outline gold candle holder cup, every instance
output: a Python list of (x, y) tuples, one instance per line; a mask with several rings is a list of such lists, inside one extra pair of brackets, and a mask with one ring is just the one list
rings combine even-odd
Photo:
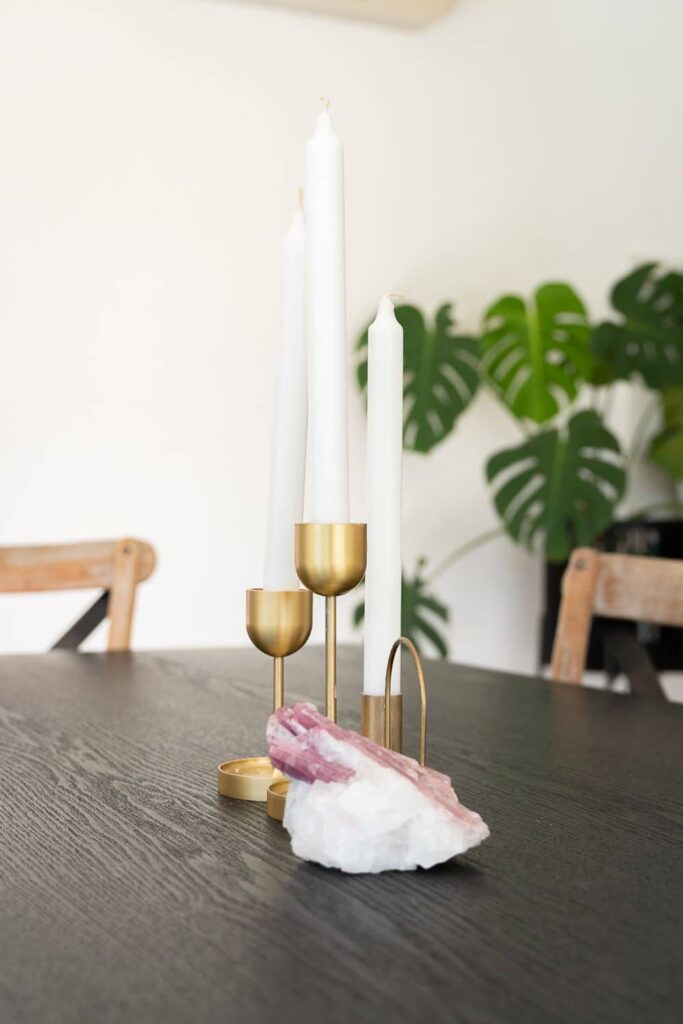
[(249, 637), (256, 648), (273, 658), (273, 709), (276, 710), (284, 704), (284, 658), (294, 653), (304, 646), (310, 634), (312, 626), (312, 596), (309, 591), (300, 589), (289, 591), (273, 591), (256, 588), (246, 591), (246, 626)]
[(298, 523), (295, 528), (295, 562), (299, 579), (311, 591), (325, 597), (326, 608), (325, 714), (333, 721), (337, 721), (336, 670), (336, 599), (354, 588), (362, 579), (365, 573), (367, 557), (367, 524), (351, 523)]

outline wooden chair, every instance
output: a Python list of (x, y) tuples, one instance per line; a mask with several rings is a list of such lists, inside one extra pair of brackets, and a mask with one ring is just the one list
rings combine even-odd
[[(602, 553), (589, 548), (578, 548), (573, 553), (563, 578), (562, 598), (555, 637), (551, 666), (551, 677), (558, 681), (580, 684), (585, 666), (592, 619), (596, 615), (612, 619), (655, 623), (666, 626), (683, 627), (683, 560)], [(626, 659), (630, 661), (636, 676), (645, 681), (648, 669), (656, 680), (654, 669), (646, 653), (631, 636), (625, 642)], [(627, 672), (634, 690), (633, 677)]]
[(152, 574), (156, 561), (154, 549), (147, 543), (136, 539), (123, 539), (115, 541), (92, 542), (33, 547), (0, 547), (0, 592), (8, 593), (53, 591), (72, 589), (103, 588), (103, 593), (75, 624), (53, 645), (53, 649), (76, 649), (107, 615), (110, 621), (107, 647), (109, 651), (129, 650), (137, 585)]

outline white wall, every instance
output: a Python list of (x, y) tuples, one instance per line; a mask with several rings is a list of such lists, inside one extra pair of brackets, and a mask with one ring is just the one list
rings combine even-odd
[[(424, 307), (455, 297), (463, 326), (474, 328), (483, 305), (505, 289), (527, 290), (549, 276), (574, 281), (597, 312), (609, 284), (636, 259), (681, 257), (680, 177), (683, 145), (681, 38), (683, 6), (675, 0), (462, 0), (447, 19), (418, 34), (221, 0), (1, 0), (0, 7), (0, 335), (2, 346), (0, 420), (0, 543), (34, 542), (136, 533), (156, 543), (160, 569), (141, 594), (137, 646), (224, 645), (244, 642), (243, 589), (261, 581), (280, 237), (287, 225), (320, 95), (329, 95), (347, 158), (349, 323), (355, 335), (382, 291), (399, 290)], [(431, 458), (406, 458), (405, 524), (407, 564), (423, 553), (433, 560), (496, 522), (481, 476), (485, 455), (517, 437), (505, 414), (482, 397), (456, 432)], [(505, 540), (462, 562), (439, 583), (439, 593), (453, 608), (452, 655), (460, 660), (525, 669), (534, 667), (538, 564)], [(43, 649), (84, 602), (82, 594), (0, 599), (0, 650)], [(352, 392), (352, 506), (357, 518), (364, 512), (364, 421), (360, 399)]]

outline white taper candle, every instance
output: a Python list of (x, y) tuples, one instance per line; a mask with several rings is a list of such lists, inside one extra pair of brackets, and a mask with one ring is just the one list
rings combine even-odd
[[(386, 665), (392, 644), (401, 634), (401, 584), (402, 562), (401, 539), (402, 491), (403, 379), (403, 331), (395, 316), (393, 303), (388, 295), (380, 300), (377, 316), (368, 331), (368, 405), (367, 428), (368, 524), (368, 549), (365, 591), (364, 694), (379, 695), (384, 694)], [(400, 694), (400, 659), (396, 660), (392, 680), (392, 693)]]
[(333, 129), (328, 111), (324, 109), (319, 116), (315, 132), (306, 147), (305, 201), (307, 240), (307, 327), (309, 374), (309, 431), (310, 511), (307, 518), (312, 522), (335, 523), (347, 522), (349, 517), (347, 395), (346, 308), (343, 148)]
[(294, 558), (294, 524), (302, 520), (303, 510), (307, 421), (307, 387), (305, 275), (306, 235), (303, 212), (300, 206), (295, 213), (291, 227), (283, 239), (281, 297), (271, 453), (268, 522), (263, 587), (267, 590), (293, 590), (299, 587)]

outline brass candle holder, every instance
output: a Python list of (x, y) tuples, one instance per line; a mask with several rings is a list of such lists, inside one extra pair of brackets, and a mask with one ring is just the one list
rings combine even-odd
[[(273, 711), (282, 707), (284, 702), (284, 658), (298, 651), (307, 642), (312, 626), (312, 594), (308, 590), (277, 591), (251, 589), (246, 592), (246, 624), (248, 635), (257, 648), (273, 658)], [(273, 782), (283, 779), (283, 774), (273, 767), (268, 756), (257, 756), (223, 762), (218, 769), (218, 791), (222, 795), (238, 799), (266, 802), (268, 788)]]
[[(383, 746), (384, 744), (386, 714), (385, 709), (386, 704), (384, 695), (370, 695), (363, 693), (361, 697), (361, 735)], [(402, 752), (402, 695), (390, 695), (388, 705), (391, 722), (392, 749), (398, 752)]]
[(424, 671), (419, 654), (413, 642), (409, 638), (399, 637), (392, 646), (388, 659), (385, 677), (385, 691), (383, 695), (362, 695), (361, 710), (361, 735), (392, 750), (402, 753), (402, 696), (391, 694), (391, 683), (394, 660), (401, 646), (405, 647), (411, 655), (416, 671), (420, 694), (420, 723), (419, 762), (423, 767), (426, 762), (427, 698)]
[(337, 720), (336, 680), (337, 676), (336, 653), (336, 598), (354, 588), (364, 576), (367, 556), (367, 530), (365, 524), (351, 523), (329, 524), (324, 523), (300, 523), (295, 526), (295, 562), (299, 579), (312, 592), (324, 596), (326, 605), (325, 655), (325, 713), (333, 722)]

